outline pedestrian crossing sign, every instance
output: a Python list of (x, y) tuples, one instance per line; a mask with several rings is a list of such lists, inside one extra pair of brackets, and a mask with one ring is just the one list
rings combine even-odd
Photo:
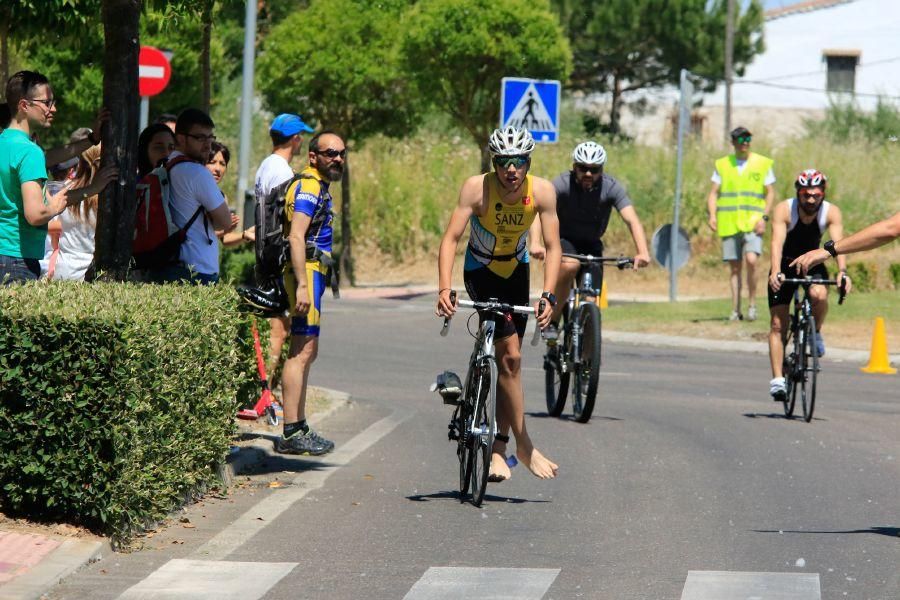
[(556, 143), (558, 139), (561, 84), (555, 80), (539, 80), (524, 78), (506, 77), (502, 79), (500, 127), (528, 128), (537, 143)]

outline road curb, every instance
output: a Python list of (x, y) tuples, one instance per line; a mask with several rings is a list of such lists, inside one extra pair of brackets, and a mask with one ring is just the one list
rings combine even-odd
[(113, 553), (110, 540), (89, 540), (67, 539), (44, 559), (25, 573), (0, 587), (0, 600), (40, 599), (43, 595), (66, 578), (83, 567)]
[[(247, 471), (249, 467), (260, 463), (270, 457), (276, 456), (271, 436), (262, 435), (246, 445), (240, 446), (235, 446), (236, 450), (231, 453), (219, 468), (219, 477), (227, 485), (231, 485), (239, 475)], [(313, 390), (328, 397), (329, 406), (323, 411), (315, 415), (316, 421), (325, 419), (351, 403), (351, 398), (350, 394), (337, 390), (315, 386), (309, 386)]]
[[(764, 355), (768, 355), (768, 345), (762, 341), (746, 341), (724, 340), (657, 334), (604, 330), (602, 336), (605, 341), (641, 345), (650, 345), (666, 347), (685, 348), (713, 351), (743, 352)], [(823, 359), (839, 362), (854, 362), (865, 364), (869, 359), (869, 351), (855, 350), (828, 347)], [(900, 364), (900, 354), (894, 354), (889, 356), (891, 363)]]

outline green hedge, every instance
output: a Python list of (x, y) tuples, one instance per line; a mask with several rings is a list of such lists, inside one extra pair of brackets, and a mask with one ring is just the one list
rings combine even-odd
[(249, 321), (237, 311), (238, 299), (231, 287), (156, 286), (112, 283), (80, 284), (43, 282), (0, 289), (0, 484), (3, 488), (0, 502), (7, 511), (33, 518), (73, 521), (119, 538), (164, 516), (193, 493), (216, 481), (216, 467), (225, 457), (234, 433), (234, 414), (239, 405), (250, 402), (257, 392)]

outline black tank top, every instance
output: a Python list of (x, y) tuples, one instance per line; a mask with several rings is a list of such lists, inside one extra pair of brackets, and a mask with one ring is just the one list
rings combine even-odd
[(812, 221), (806, 225), (800, 220), (799, 207), (796, 198), (791, 198), (789, 202), (791, 221), (783, 247), (783, 259), (791, 261), (799, 257), (809, 251), (820, 247), (822, 236), (825, 226), (828, 209), (830, 205), (827, 201), (823, 201)]

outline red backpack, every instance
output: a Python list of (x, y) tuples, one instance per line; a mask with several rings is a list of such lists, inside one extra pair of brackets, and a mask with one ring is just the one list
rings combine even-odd
[(171, 205), (173, 200), (169, 173), (174, 166), (187, 162), (197, 162), (185, 156), (181, 155), (147, 173), (137, 184), (138, 201), (132, 252), (136, 269), (148, 269), (161, 268), (178, 261), (180, 248), (186, 237), (187, 231), (204, 210), (202, 205), (180, 229), (175, 225), (172, 219)]

